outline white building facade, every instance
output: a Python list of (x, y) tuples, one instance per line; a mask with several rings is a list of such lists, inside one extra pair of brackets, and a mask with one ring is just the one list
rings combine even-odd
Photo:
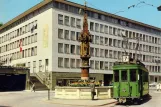
[[(16, 65), (20, 64), (24, 66), (29, 67), (31, 73), (49, 72), (51, 78), (52, 88), (61, 81), (62, 84), (67, 84), (67, 80), (74, 80), (74, 78), (79, 78), (80, 74), (80, 66), (81, 62), (80, 57), (80, 44), (78, 41), (78, 37), (82, 29), (83, 21), (83, 15), (79, 13), (79, 9), (84, 7), (81, 5), (66, 1), (58, 0), (46, 0), (37, 5), (18, 16), (7, 23), (0, 27), (0, 60), (6, 65)], [(90, 8), (88, 8), (88, 22), (89, 30), (92, 36), (91, 50), (90, 67), (91, 65), (90, 72), (92, 77), (98, 80), (103, 80), (107, 85), (111, 76), (107, 76), (112, 74), (112, 67), (115, 61), (121, 60), (122, 55), (124, 55), (125, 51), (122, 47), (123, 35), (129, 38), (128, 47), (126, 50), (133, 58), (136, 57), (135, 54), (136, 45), (139, 37), (139, 50), (141, 50), (137, 52), (137, 58), (141, 60), (146, 66), (149, 71), (150, 75), (150, 82), (156, 82), (161, 81), (161, 62), (160, 64), (161, 56), (161, 29), (155, 27), (131, 20), (114, 15)]]

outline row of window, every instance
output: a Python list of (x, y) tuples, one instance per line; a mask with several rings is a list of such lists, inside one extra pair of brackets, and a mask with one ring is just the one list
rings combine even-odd
[(146, 69), (147, 67), (148, 71), (153, 72), (160, 72), (160, 66), (156, 66), (146, 65)]
[(18, 36), (22, 35), (28, 32), (34, 33), (33, 32), (36, 28), (37, 30), (37, 20), (36, 20), (32, 22), (19, 28), (18, 29), (11, 32), (0, 37), (0, 44), (10, 40), (17, 37)]
[[(137, 46), (137, 44), (135, 43), (130, 42), (128, 43), (123, 43), (122, 40), (119, 40), (106, 37), (102, 37), (97, 35), (91, 35), (92, 40), (92, 44), (102, 45), (116, 47), (120, 48), (128, 46), (128, 48), (132, 50), (132, 49), (135, 50)], [(58, 29), (58, 38), (61, 39), (70, 40), (74, 40), (72, 41), (78, 40), (79, 35), (80, 37), (80, 32), (70, 31), (68, 30)], [(142, 44), (139, 44), (139, 50), (142, 51), (146, 52), (159, 53), (157, 54), (161, 53), (161, 51), (160, 47), (151, 46)]]
[(78, 40), (79, 35), (80, 37), (80, 32), (71, 31), (67, 30), (63, 29), (65, 30), (61, 29), (58, 29), (58, 38), (61, 39), (70, 40), (74, 40), (72, 41)]
[[(126, 21), (116, 18), (113, 18), (115, 17), (105, 15), (91, 11), (87, 10), (87, 13), (89, 17), (97, 19), (104, 21), (105, 21), (116, 24), (123, 26), (124, 26), (135, 29), (143, 31), (150, 33), (157, 34), (157, 35), (161, 35), (161, 32), (158, 30), (151, 28), (140, 25)], [(60, 3), (55, 1), (54, 3), (54, 7), (58, 8), (65, 11), (71, 12), (76, 14), (80, 14), (79, 10), (81, 9), (78, 7), (73, 6), (66, 4)], [(84, 12), (83, 8), (81, 14), (83, 15)]]
[[(121, 59), (122, 55), (125, 55), (125, 52), (113, 50), (105, 49), (90, 47), (90, 53), (92, 57), (96, 57), (109, 58), (117, 59)], [(81, 55), (80, 54), (80, 46), (78, 45), (68, 44), (58, 43), (58, 53), (73, 54)], [(141, 60), (141, 61), (148, 62), (155, 62), (153, 63), (157, 62), (154, 60), (159, 60), (157, 59), (159, 58), (155, 58), (155, 56), (147, 55), (137, 54), (137, 58)], [(133, 58), (135, 57), (135, 53), (130, 53), (130, 54)], [(160, 57), (159, 59), (160, 60)]]
[(63, 16), (62, 14), (58, 14), (58, 24), (69, 26), (74, 27), (81, 28), (81, 19), (76, 18), (67, 16), (65, 15)]
[[(38, 64), (39, 70), (39, 72), (42, 72), (43, 70), (44, 69), (47, 73), (48, 71), (49, 59), (45, 59), (44, 61), (44, 65), (43, 62), (43, 60), (39, 60), (39, 66)], [(31, 73), (31, 71), (36, 72), (36, 67), (37, 69), (36, 62), (37, 61), (33, 61), (33, 65), (31, 70), (31, 62), (29, 62), (26, 64), (26, 68), (27, 66), (30, 70)]]
[[(58, 67), (61, 68), (80, 68), (81, 66), (81, 59), (77, 59), (69, 58), (58, 57)], [(104, 70), (108, 70), (108, 68), (112, 69), (113, 68), (108, 66), (111, 66), (112, 66), (112, 62), (109, 62), (109, 65), (108, 64), (108, 62), (100, 61), (98, 61), (90, 60), (90, 65), (91, 69), (96, 69), (100, 70), (98, 69)], [(95, 65), (94, 63), (95, 61)]]
[(22, 52), (19, 51), (15, 52), (2, 56), (0, 56), (0, 60), (6, 63), (11, 62), (13, 60), (15, 60), (29, 57), (34, 56), (38, 55), (37, 54), (37, 46), (34, 46), (36, 47), (32, 47), (27, 49), (22, 50)]
[(125, 30), (118, 28), (110, 26), (97, 23), (91, 22), (90, 23), (90, 30), (92, 31), (108, 34), (117, 36), (121, 36), (125, 37), (124, 36), (129, 38), (130, 39), (139, 39), (141, 41), (152, 43), (157, 44), (161, 44), (161, 42), (160, 38), (155, 37), (139, 33), (131, 31)]
[(6, 52), (20, 47), (21, 43), (23, 47), (24, 46), (27, 45), (37, 42), (37, 33), (34, 34), (29, 36), (16, 41), (10, 43), (0, 47), (0, 53)]
[[(69, 58), (58, 57), (58, 67), (61, 68), (80, 68), (81, 66), (81, 59), (77, 59)], [(112, 65), (113, 67), (114, 62), (102, 61), (94, 60), (90, 60), (90, 64), (89, 64), (91, 69), (102, 70), (112, 70)], [(146, 66), (149, 71), (152, 72), (160, 72), (160, 66), (154, 66), (148, 65)]]

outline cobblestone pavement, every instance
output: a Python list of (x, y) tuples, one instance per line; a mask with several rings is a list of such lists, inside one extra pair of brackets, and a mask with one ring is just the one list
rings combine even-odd
[(150, 95), (152, 96), (151, 99), (146, 99), (148, 100), (143, 101), (143, 103), (139, 105), (131, 105), (127, 104), (126, 106), (126, 104), (122, 105), (113, 105), (113, 107), (161, 107), (161, 90), (160, 92), (153, 90), (154, 91), (150, 91)]
[[(48, 92), (46, 91), (39, 91), (35, 92), (25, 91), (21, 91), (17, 92), (0, 92), (0, 107), (89, 107), (89, 106), (77, 106), (73, 105), (57, 104), (47, 100), (48, 96)], [(161, 92), (153, 91), (151, 91), (150, 94), (153, 97), (149, 100), (144, 101), (141, 105), (117, 105), (113, 104), (101, 106), (102, 107), (161, 107)], [(54, 96), (54, 92), (51, 92), (51, 100)], [(93, 107), (91, 105), (90, 107)], [(77, 100), (72, 100), (75, 101)], [(78, 99), (77, 101), (79, 102)], [(84, 103), (83, 105), (85, 105)]]
[[(51, 95), (51, 100), (47, 100), (48, 98), (48, 91), (38, 91), (34, 92), (28, 91), (18, 91), (16, 92), (0, 92), (0, 107), (94, 107), (92, 106), (96, 107), (96, 105), (100, 105), (103, 104), (102, 107), (109, 107), (110, 105), (107, 106), (106, 103), (109, 102), (110, 102), (110, 100), (94, 100), (96, 101), (88, 100), (69, 100), (69, 105), (66, 101), (68, 100), (61, 100), (61, 101), (57, 99), (54, 100), (54, 92), (51, 92), (50, 97)], [(116, 101), (111, 99), (111, 102), (113, 102)], [(83, 105), (85, 106), (80, 106)]]
[[(48, 103), (46, 101), (48, 97), (48, 91), (40, 91), (34, 92), (26, 91), (28, 92), (24, 91), (20, 91), (18, 92), (0, 92), (0, 107), (71, 107), (68, 105), (63, 105)], [(55, 96), (53, 94), (55, 93), (51, 93), (51, 96)]]

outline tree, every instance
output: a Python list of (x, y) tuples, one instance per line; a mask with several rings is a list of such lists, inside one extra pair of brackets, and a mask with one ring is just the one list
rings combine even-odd
[(0, 23), (0, 28), (3, 24), (4, 23)]

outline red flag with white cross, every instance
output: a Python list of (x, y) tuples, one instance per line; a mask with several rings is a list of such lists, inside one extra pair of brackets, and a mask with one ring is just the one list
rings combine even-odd
[(22, 40), (20, 38), (19, 48), (20, 46), (20, 52), (22, 52)]

